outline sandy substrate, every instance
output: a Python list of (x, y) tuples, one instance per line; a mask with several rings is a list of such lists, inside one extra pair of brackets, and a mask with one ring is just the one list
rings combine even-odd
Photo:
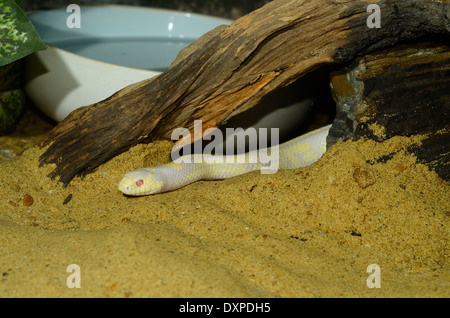
[[(97, 171), (81, 180), (77, 178), (66, 188), (46, 177), (53, 166), (38, 167), (38, 158), (43, 151), (34, 146), (15, 159), (1, 161), (0, 228), (0, 297), (79, 297), (342, 297), (450, 297), (449, 243), (450, 187), (426, 167), (415, 162), (415, 158), (401, 152), (386, 163), (369, 164), (369, 161), (421, 140), (396, 137), (382, 143), (366, 141), (340, 143), (332, 147), (319, 162), (307, 168), (264, 175), (256, 172), (221, 181), (199, 182), (170, 193), (136, 198), (123, 196), (117, 189), (118, 182), (125, 173), (136, 168), (168, 162), (172, 143), (164, 142), (137, 146), (100, 167)], [(366, 268), (375, 263), (381, 268), (381, 288), (368, 288)], [(67, 267), (72, 263), (80, 266), (81, 288), (67, 288)]]

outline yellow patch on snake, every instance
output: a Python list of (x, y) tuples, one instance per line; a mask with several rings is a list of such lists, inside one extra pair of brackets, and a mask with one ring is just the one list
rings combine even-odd
[[(167, 164), (164, 166), (172, 167), (178, 170), (181, 170), (182, 169), (182, 165), (179, 165), (181, 164), (174, 162), (172, 162)], [(152, 172), (154, 172), (153, 170)]]
[(312, 151), (309, 143), (301, 143), (297, 146), (298, 148), (302, 154), (303, 161), (310, 162), (317, 158), (317, 154), (313, 151)]

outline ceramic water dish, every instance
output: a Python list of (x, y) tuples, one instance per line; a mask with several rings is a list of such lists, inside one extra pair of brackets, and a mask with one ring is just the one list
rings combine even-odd
[(52, 119), (60, 121), (76, 108), (103, 100), (127, 85), (158, 75), (168, 67), (183, 48), (196, 41), (200, 36), (219, 25), (230, 24), (231, 20), (202, 15), (159, 9), (123, 6), (104, 6), (90, 7), (81, 6), (81, 28), (69, 28), (66, 22), (71, 13), (64, 8), (37, 12), (30, 15), (30, 19), (41, 37), (49, 46), (47, 50), (38, 52), (27, 58), (26, 75), (26, 92), (37, 106)]

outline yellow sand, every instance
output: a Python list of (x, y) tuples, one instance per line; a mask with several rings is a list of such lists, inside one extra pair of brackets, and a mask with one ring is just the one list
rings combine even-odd
[[(101, 297), (409, 297), (450, 297), (449, 245), (450, 187), (435, 174), (416, 162), (414, 157), (400, 153), (385, 164), (369, 165), (366, 161), (400, 149), (421, 139), (395, 137), (383, 143), (365, 141), (340, 143), (332, 147), (319, 162), (307, 168), (264, 175), (256, 172), (222, 181), (199, 182), (170, 193), (136, 198), (126, 197), (117, 190), (118, 181), (127, 171), (168, 162), (172, 143), (164, 142), (137, 146), (100, 167), (97, 171), (81, 180), (77, 178), (66, 188), (46, 177), (53, 166), (38, 167), (38, 159), (43, 151), (34, 146), (13, 161), (1, 161), (0, 228), (0, 297), (96, 296)], [(69, 264), (78, 264), (81, 269), (81, 288), (67, 288), (67, 268)], [(381, 288), (368, 288), (366, 282), (369, 275), (366, 270), (371, 263), (381, 267)]]

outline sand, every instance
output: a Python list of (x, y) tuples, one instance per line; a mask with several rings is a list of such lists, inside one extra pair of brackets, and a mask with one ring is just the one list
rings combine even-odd
[[(364, 141), (339, 143), (330, 148), (321, 160), (310, 167), (267, 175), (256, 172), (221, 181), (202, 181), (170, 193), (141, 197), (127, 197), (117, 190), (117, 184), (125, 173), (136, 168), (168, 162), (172, 143), (166, 141), (137, 146), (111, 160), (83, 179), (77, 178), (66, 188), (47, 177), (54, 166), (38, 167), (38, 158), (44, 151), (36, 147), (29, 148), (47, 128), (43, 131), (20, 136), (14, 135), (0, 138), (0, 145), (19, 142), (26, 151), (13, 159), (0, 161), (0, 297), (450, 297), (449, 243), (450, 187), (434, 173), (401, 150), (413, 143), (420, 143), (420, 138), (395, 137), (382, 143)], [(73, 273), (66, 270), (71, 263), (80, 267), (80, 288), (67, 288), (67, 278)], [(369, 288), (367, 266), (377, 264), (380, 269), (380, 288)], [(400, 149), (399, 154), (387, 162), (371, 164), (367, 161)]]

